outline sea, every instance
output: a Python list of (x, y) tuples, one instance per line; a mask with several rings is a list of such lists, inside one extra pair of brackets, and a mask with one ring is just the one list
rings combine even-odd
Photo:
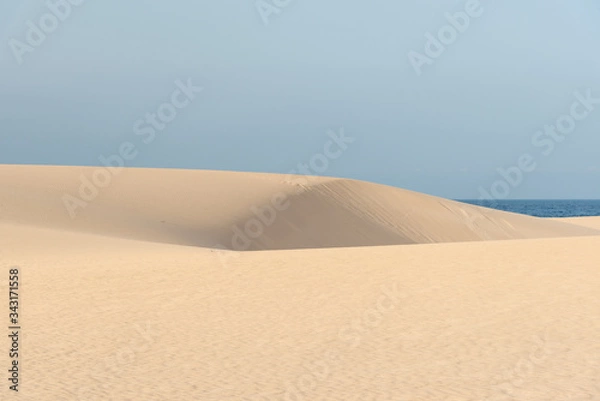
[(539, 217), (575, 217), (600, 216), (600, 200), (458, 200), (461, 202), (511, 212), (529, 215)]

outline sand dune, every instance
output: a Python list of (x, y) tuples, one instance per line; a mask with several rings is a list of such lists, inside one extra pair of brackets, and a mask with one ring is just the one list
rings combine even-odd
[[(487, 209), (391, 187), (352, 180), (268, 174), (156, 169), (125, 169), (113, 178), (107, 170), (90, 167), (0, 166), (0, 217), (2, 221), (134, 239), (184, 245), (242, 250), (262, 250), (387, 245), (594, 235), (600, 231), (564, 223)], [(109, 182), (104, 188), (94, 186), (94, 176), (101, 184), (104, 170)]]
[[(19, 267), (21, 279), (20, 390), (18, 398), (6, 386), (0, 390), (0, 399), (103, 401), (107, 400), (298, 401), (496, 401), (521, 399), (531, 401), (600, 401), (600, 346), (598, 342), (600, 299), (600, 243), (600, 218), (545, 220), (485, 209), (393, 188), (356, 181), (320, 178), (300, 183), (298, 177), (203, 171), (128, 169), (113, 179), (73, 220), (60, 199), (66, 193), (76, 194), (81, 174), (92, 176), (94, 168), (64, 167), (0, 166), (0, 274), (7, 279), (10, 268)], [(273, 224), (265, 224), (263, 236), (252, 238), (251, 253), (211, 249), (215, 242), (231, 245), (233, 226), (243, 227), (266, 204), (277, 210)], [(8, 294), (8, 281), (0, 279), (0, 293)], [(6, 352), (0, 359), (8, 371), (10, 363)], [(284, 211), (276, 207), (289, 202)]]
[(591, 228), (596, 230), (600, 230), (600, 217), (577, 217), (573, 218), (558, 218), (553, 220), (557, 221), (567, 223), (584, 227)]

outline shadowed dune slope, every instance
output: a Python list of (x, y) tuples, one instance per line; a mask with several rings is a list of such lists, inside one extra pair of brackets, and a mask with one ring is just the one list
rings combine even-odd
[[(108, 175), (108, 170), (94, 167), (23, 166), (3, 165), (0, 169), (0, 222), (29, 225), (70, 231), (85, 232), (130, 239), (203, 247), (219, 247), (238, 250), (263, 250), (407, 244), (598, 235), (599, 230), (558, 221), (542, 219), (483, 208), (387, 186), (353, 180), (254, 173), (164, 169), (121, 169), (117, 175)], [(102, 187), (91, 184), (95, 178)]]

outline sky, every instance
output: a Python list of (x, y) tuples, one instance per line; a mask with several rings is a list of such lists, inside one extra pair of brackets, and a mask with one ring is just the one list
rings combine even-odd
[[(259, 0), (233, 1), (83, 0), (49, 0), (24, 0), (0, 4), (0, 163), (19, 164), (100, 165), (128, 143), (135, 145), (135, 156), (123, 161), (128, 167), (158, 167), (287, 173), (304, 169), (307, 173), (372, 181), (454, 199), (474, 199), (485, 195), (500, 199), (600, 199), (600, 6), (593, 0), (507, 0), (500, 2), (468, 0), (370, 0)], [(333, 149), (328, 142), (343, 135), (348, 141)]]

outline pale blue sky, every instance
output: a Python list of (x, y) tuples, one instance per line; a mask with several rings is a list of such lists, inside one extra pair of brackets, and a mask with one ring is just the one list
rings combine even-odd
[[(408, 51), (424, 52), (426, 31), (435, 33), (447, 23), (443, 14), (463, 10), (467, 1), (293, 0), (265, 25), (252, 0), (230, 1), (89, 0), (76, 8), (42, 44), (18, 63), (8, 43), (10, 38), (24, 42), (28, 19), (36, 22), (49, 10), (43, 1), (0, 2), (0, 163), (98, 165), (98, 156), (114, 153), (125, 140), (135, 143), (140, 152), (127, 166), (220, 169), (286, 173), (324, 149), (327, 130), (341, 128), (356, 140), (340, 158), (332, 161), (324, 174), (375, 181), (451, 198), (477, 198), (479, 186), (488, 189), (501, 177), (495, 169), (513, 166), (523, 153), (530, 153), (538, 164), (534, 172), (526, 173), (523, 183), (510, 190), (510, 198), (600, 198), (600, 104), (546, 157), (532, 142), (535, 132), (571, 110), (575, 90), (584, 94), (589, 89), (600, 99), (600, 7), (595, 0), (480, 1), (485, 12), (418, 77), (408, 59)], [(191, 80), (204, 89), (151, 144), (144, 144), (133, 130), (135, 122), (171, 98), (177, 80)]]

